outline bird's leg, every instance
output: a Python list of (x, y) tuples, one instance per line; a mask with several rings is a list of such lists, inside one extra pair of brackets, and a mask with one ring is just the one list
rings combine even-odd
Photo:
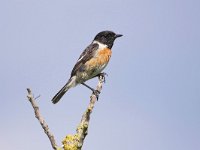
[[(99, 91), (94, 89), (88, 85), (84, 83), (80, 83), (91, 90), (96, 97), (97, 99), (97, 101), (100, 93)], [(100, 78), (98, 79), (102, 78), (104, 83), (106, 82), (105, 77), (106, 76), (108, 76), (107, 73), (104, 72), (100, 73), (92, 78), (96, 77)]]
[(83, 85), (91, 90), (92, 90), (93, 93), (96, 97), (97, 99), (97, 101), (100, 93), (99, 91), (92, 88), (86, 84), (84, 83), (80, 83)]
[(94, 91), (96, 90), (86, 84), (84, 83), (80, 83), (83, 85), (93, 91)]

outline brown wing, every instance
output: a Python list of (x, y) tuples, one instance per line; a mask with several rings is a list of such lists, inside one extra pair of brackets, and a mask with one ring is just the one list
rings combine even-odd
[(85, 63), (89, 60), (94, 57), (95, 53), (98, 48), (99, 47), (97, 43), (93, 43), (89, 45), (83, 52), (80, 56), (71, 73), (71, 77), (75, 75), (77, 71), (84, 71), (85, 65)]

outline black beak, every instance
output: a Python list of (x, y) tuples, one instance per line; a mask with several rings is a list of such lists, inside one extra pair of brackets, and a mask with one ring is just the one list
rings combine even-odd
[(115, 37), (116, 38), (123, 36), (122, 34), (116, 34)]

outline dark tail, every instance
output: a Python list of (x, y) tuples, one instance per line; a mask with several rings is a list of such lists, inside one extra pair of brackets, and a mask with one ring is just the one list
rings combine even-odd
[(52, 102), (54, 104), (56, 104), (62, 97), (69, 89), (70, 88), (74, 86), (75, 86), (74, 80), (75, 81), (74, 79), (76, 78), (70, 78), (69, 80), (59, 92), (53, 97)]

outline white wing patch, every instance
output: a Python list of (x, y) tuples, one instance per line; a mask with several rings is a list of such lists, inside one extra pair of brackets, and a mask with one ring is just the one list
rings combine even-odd
[(80, 58), (76, 61), (78, 62), (82, 60), (82, 59), (86, 54), (84, 55)]

